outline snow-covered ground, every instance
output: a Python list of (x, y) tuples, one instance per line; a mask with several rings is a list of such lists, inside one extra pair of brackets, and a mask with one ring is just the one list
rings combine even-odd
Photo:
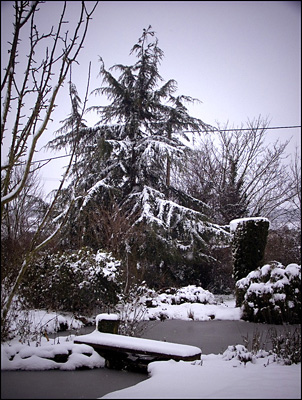
[[(301, 398), (301, 364), (285, 365), (273, 355), (263, 351), (256, 354), (250, 354), (243, 346), (236, 343), (230, 343), (229, 347), (221, 354), (202, 354), (200, 361), (159, 361), (148, 364), (149, 378), (132, 387), (106, 394), (103, 398), (209, 398), (275, 398)], [(63, 336), (58, 336), (54, 339), (49, 339), (46, 333), (32, 342), (20, 343), (18, 337), (9, 342), (1, 345), (1, 369), (41, 370), (52, 369), (70, 370), (85, 366), (89, 368), (103, 368), (105, 363), (103, 358), (99, 355), (88, 345), (74, 344), (75, 335)], [(170, 295), (163, 295), (159, 298), (153, 300), (153, 307), (148, 309), (145, 318), (157, 318), (164, 314), (166, 318), (187, 320), (191, 319), (205, 321), (213, 318), (223, 320), (240, 320), (240, 309), (235, 307), (235, 300), (231, 297), (214, 296), (205, 290), (196, 301), (204, 301), (208, 304), (187, 302), (181, 303), (184, 299)], [(32, 313), (31, 317), (50, 334), (59, 323), (64, 324), (71, 328), (80, 328), (82, 324), (69, 315), (56, 315), (39, 310)], [(65, 355), (67, 362), (56, 359)], [(192, 295), (192, 290), (187, 290), (186, 296)], [(194, 297), (189, 299), (194, 302)]]
[[(186, 292), (183, 297), (189, 299), (190, 301), (181, 302), (182, 299), (178, 292), (174, 295), (161, 294), (157, 298), (153, 299), (154, 304), (153, 308), (147, 308), (146, 319), (171, 319), (186, 320), (207, 321), (212, 319), (221, 320), (240, 320), (241, 314), (241, 309), (235, 306), (235, 301), (234, 296), (215, 296), (211, 293), (203, 289), (202, 297), (200, 294), (199, 298), (195, 295), (200, 302), (194, 302), (194, 298), (192, 298), (192, 294), (194, 286), (192, 285), (186, 287)], [(176, 302), (181, 304), (172, 304)]]
[(292, 399), (301, 398), (301, 365), (282, 366), (276, 363), (269, 363), (269, 357), (258, 359), (253, 363), (249, 362), (245, 365), (236, 358), (229, 360), (226, 356), (232, 351), (228, 350), (222, 355), (202, 355), (202, 363), (193, 363), (181, 361), (177, 362), (173, 360), (149, 363), (149, 374), (150, 378), (129, 388), (110, 393), (101, 398), (106, 399), (133, 399), (137, 398), (170, 399), (178, 398), (183, 399), (187, 398), (206, 399), (250, 399), (254, 398), (263, 399)]

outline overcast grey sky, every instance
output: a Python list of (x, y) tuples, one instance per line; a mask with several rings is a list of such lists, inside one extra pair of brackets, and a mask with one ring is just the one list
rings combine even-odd
[[(101, 1), (93, 16), (84, 48), (78, 60), (81, 65), (73, 67), (73, 79), (81, 96), (84, 98), (89, 61), (92, 62), (90, 90), (101, 86), (101, 79), (97, 76), (100, 65), (97, 57), (102, 56), (106, 69), (117, 63), (124, 64), (133, 64), (137, 59), (129, 54), (130, 50), (142, 33), (143, 29), (151, 25), (159, 40), (159, 47), (164, 51), (164, 58), (159, 71), (164, 80), (175, 79), (178, 83), (178, 94), (185, 94), (199, 99), (203, 103), (190, 108), (191, 114), (212, 125), (228, 123), (237, 127), (261, 115), (270, 120), (270, 126), (282, 126), (301, 125), (301, 2), (288, 1)], [(301, 129), (268, 130), (267, 135), (268, 144), (280, 137), (282, 141), (292, 137), (289, 153), (293, 151), (296, 145), (301, 146)], [(3, 49), (12, 32), (11, 22), (12, 2), (1, 2), (2, 32), (1, 40)], [(70, 112), (68, 98), (61, 98), (53, 125), (49, 127), (42, 144), (51, 139), (51, 135), (59, 126), (58, 121), (65, 118)], [(67, 160), (53, 161), (47, 166), (43, 175), (48, 189), (55, 188), (61, 173), (53, 166), (65, 165)], [(47, 1), (41, 7), (41, 17), (45, 23), (57, 21), (62, 2)], [(79, 2), (68, 1), (68, 16), (76, 15), (79, 8)], [(103, 100), (99, 97), (90, 96), (89, 105), (101, 105)], [(96, 116), (86, 115), (87, 120), (92, 126), (97, 120)]]

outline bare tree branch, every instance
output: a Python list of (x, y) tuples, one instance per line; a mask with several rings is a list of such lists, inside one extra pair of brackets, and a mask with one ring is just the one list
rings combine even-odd
[(228, 224), (232, 218), (247, 216), (262, 216), (269, 217), (272, 221), (276, 216), (276, 210), (295, 197), (294, 184), (285, 161), (285, 151), (290, 141), (281, 142), (277, 141), (269, 146), (265, 144), (265, 135), (268, 121), (260, 116), (256, 119), (248, 122), (249, 130), (226, 130), (219, 127), (217, 131), (201, 140), (199, 147), (190, 156), (186, 163), (186, 171), (181, 173), (180, 184), (186, 183), (189, 193), (210, 205), (212, 209), (212, 217), (217, 223)]
[[(80, 50), (83, 46), (91, 16), (97, 4), (93, 7), (92, 11), (88, 13), (85, 3), (81, 1), (81, 9), (79, 18), (72, 36), (61, 34), (66, 10), (66, 3), (65, 1), (56, 32), (39, 35), (35, 22), (37, 7), (32, 7), (28, 13), (23, 16), (26, 11), (25, 2), (15, 2), (15, 23), (14, 38), (10, 57), (3, 82), (4, 99), (1, 129), (2, 140), (7, 126), (7, 118), (9, 113), (15, 117), (11, 134), (11, 143), (8, 155), (8, 167), (1, 182), (1, 210), (3, 205), (17, 197), (26, 183), (37, 142), (45, 130), (55, 106), (55, 100), (71, 66), (76, 60)], [(20, 31), (25, 22), (31, 20), (30, 29), (30, 48), (26, 68), (20, 88), (17, 84), (15, 77), (16, 73), (15, 68), (18, 51)], [(13, 192), (9, 190), (13, 167), (26, 155), (26, 167), (22, 178)], [(37, 62), (34, 58), (35, 54), (35, 48), (47, 39), (51, 39), (51, 46), (46, 42), (45, 56), (36, 67)], [(58, 50), (58, 42), (64, 43), (63, 50)], [(25, 104), (33, 104), (28, 115), (28, 106), (25, 110)], [(25, 127), (22, 121), (25, 115), (27, 119)], [(14, 108), (12, 102), (17, 103)]]
[[(54, 109), (57, 95), (72, 65), (76, 61), (84, 42), (91, 17), (97, 5), (97, 1), (89, 13), (84, 1), (81, 2), (81, 8), (79, 17), (72, 35), (62, 33), (62, 28), (65, 23), (66, 3), (65, 1), (55, 33), (52, 27), (48, 34), (39, 34), (36, 23), (37, 5), (43, 2), (34, 2), (28, 11), (29, 2), (21, 1), (15, 1), (15, 12), (14, 37), (12, 44), (11, 54), (2, 84), (4, 94), (3, 115), (1, 126), (1, 138), (4, 139), (4, 132), (9, 129), (8, 117), (10, 113), (13, 118), (11, 133), (11, 142), (7, 157), (8, 161), (2, 170), (1, 183), (1, 220), (4, 216), (5, 207), (18, 198), (28, 183), (33, 156), (39, 139), (46, 129)], [(50, 234), (43, 238), (42, 232), (50, 231), (52, 213), (64, 183), (73, 164), (77, 143), (75, 139), (72, 143), (72, 153), (59, 187), (46, 213), (34, 232), (31, 244), (23, 259), (22, 267), (5, 300), (2, 310), (2, 319), (5, 321), (14, 297), (31, 261), (37, 253), (58, 235), (66, 221), (69, 212), (75, 200), (74, 195), (61, 216), (60, 221)], [(19, 85), (15, 69), (16, 61), (20, 44), (20, 30), (30, 20), (29, 49), (26, 68)], [(50, 45), (47, 41), (44, 58), (39, 61), (35, 60), (35, 51), (36, 47), (50, 38)], [(22, 176), (12, 186), (15, 169), (22, 162), (26, 158)], [(78, 136), (79, 125), (73, 126), (75, 138)], [(85, 102), (86, 106), (90, 74), (90, 67)], [(28, 122), (24, 125), (22, 120), (26, 116)], [(62, 49), (58, 49), (59, 43), (64, 45)], [(24, 106), (31, 103), (32, 107)]]

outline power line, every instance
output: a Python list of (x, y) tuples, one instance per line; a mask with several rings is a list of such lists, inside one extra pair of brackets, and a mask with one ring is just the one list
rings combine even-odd
[[(300, 126), (294, 125), (296, 126), (291, 126), (275, 127), (270, 127), (264, 128), (264, 130), (277, 129), (288, 129), (297, 128), (301, 128), (301, 124)], [(235, 131), (244, 131), (254, 129), (252, 128), (235, 128), (233, 129), (227, 129), (221, 130), (223, 129), (217, 129), (222, 132)]]
[[(65, 154), (67, 155), (58, 156), (45, 159), (32, 161), (32, 164), (40, 162), (44, 162), (53, 160), (68, 157), (72, 155), (70, 154)], [(286, 126), (270, 127), (264, 128), (265, 130), (280, 129), (286, 129), (301, 128), (301, 125), (295, 125), (293, 126)], [(216, 129), (221, 132), (241, 131), (247, 131), (253, 129), (251, 128), (236, 128), (232, 129)], [(186, 132), (191, 132), (193, 133), (198, 131), (183, 131)]]

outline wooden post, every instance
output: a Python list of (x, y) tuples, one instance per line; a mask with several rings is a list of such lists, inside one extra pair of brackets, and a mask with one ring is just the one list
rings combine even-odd
[(119, 322), (120, 322), (119, 317), (117, 314), (109, 314), (106, 313), (102, 314), (98, 314), (96, 317), (96, 329), (100, 332), (107, 333), (118, 334)]

